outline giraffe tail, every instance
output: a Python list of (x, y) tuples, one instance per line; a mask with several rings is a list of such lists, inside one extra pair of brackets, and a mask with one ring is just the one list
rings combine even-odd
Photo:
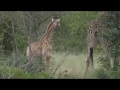
[(29, 51), (29, 47), (27, 47), (26, 52), (26, 56), (28, 60), (29, 58), (30, 52)]

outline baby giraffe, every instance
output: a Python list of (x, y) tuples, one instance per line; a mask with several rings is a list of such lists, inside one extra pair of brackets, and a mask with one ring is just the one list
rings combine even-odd
[(26, 52), (27, 58), (31, 60), (36, 56), (44, 57), (46, 62), (46, 65), (49, 66), (50, 62), (50, 60), (53, 48), (52, 46), (52, 42), (54, 34), (54, 30), (58, 27), (60, 26), (60, 19), (59, 19), (56, 17), (54, 17), (48, 26), (46, 31), (44, 35), (41, 37), (40, 41), (36, 42), (33, 42), (27, 47)]

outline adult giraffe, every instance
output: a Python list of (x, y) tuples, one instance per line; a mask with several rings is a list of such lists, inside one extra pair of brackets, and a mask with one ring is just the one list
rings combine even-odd
[(34, 57), (34, 56), (38, 56), (45, 57), (47, 67), (48, 66), (49, 66), (51, 55), (52, 49), (53, 49), (52, 45), (52, 41), (54, 34), (54, 30), (58, 27), (60, 26), (60, 19), (59, 19), (56, 17), (54, 17), (48, 26), (46, 32), (45, 33), (40, 40), (41, 41), (35, 42), (33, 42), (27, 47), (26, 52), (27, 58), (32, 60)]
[[(97, 14), (100, 15), (90, 23), (87, 35), (87, 51), (88, 49), (87, 56), (86, 67), (84, 77), (86, 76), (88, 69), (91, 63), (92, 69), (93, 67), (93, 58), (94, 50), (96, 43), (98, 40), (98, 34), (100, 30), (101, 25), (100, 27), (101, 24), (100, 19), (101, 14), (102, 15), (106, 13), (104, 11)], [(100, 41), (99, 39), (99, 43), (102, 44), (103, 42), (104, 41)], [(104, 46), (105, 48), (105, 45)]]
[(92, 21), (90, 25), (88, 30), (87, 41), (87, 51), (88, 49), (87, 56), (86, 66), (85, 77), (86, 75), (86, 74), (91, 63), (92, 68), (93, 66), (93, 54), (96, 41), (96, 37), (98, 28), (98, 20), (96, 19)]

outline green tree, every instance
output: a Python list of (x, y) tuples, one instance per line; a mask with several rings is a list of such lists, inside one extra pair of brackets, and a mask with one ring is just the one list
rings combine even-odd
[(86, 47), (86, 39), (87, 31), (90, 21), (94, 19), (94, 17), (95, 19), (98, 12), (96, 11), (91, 12), (87, 11), (76, 11), (74, 12), (69, 13), (65, 15), (62, 15), (61, 18), (61, 27), (57, 30), (56, 31), (55, 37), (54, 40), (54, 49), (57, 51), (63, 51), (70, 50), (72, 52), (81, 52), (87, 50)]
[(120, 59), (120, 39), (119, 41), (120, 37), (120, 12), (118, 11), (108, 11), (110, 12), (106, 12), (102, 15), (101, 20), (102, 24), (101, 22), (102, 26), (101, 24), (101, 36), (104, 42), (103, 41), (104, 46), (106, 46), (107, 53), (106, 51), (107, 55), (108, 53), (109, 60), (111, 65), (114, 70), (118, 70), (119, 69)]
[(1, 38), (0, 36), (1, 40), (0, 38), (1, 46), (1, 48), (0, 48), (3, 54), (3, 52), (6, 54), (11, 53), (9, 52), (13, 50), (13, 43), (12, 45), (13, 41), (12, 32), (11, 27), (12, 29), (11, 25), (10, 20), (6, 13), (5, 12), (1, 12), (0, 15), (2, 19), (1, 18), (0, 29), (1, 32), (0, 33)]

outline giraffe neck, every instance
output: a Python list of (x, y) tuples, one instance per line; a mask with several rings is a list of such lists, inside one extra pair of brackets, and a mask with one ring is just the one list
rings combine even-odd
[(54, 29), (56, 28), (55, 24), (54, 26), (52, 21), (48, 26), (46, 31), (44, 35), (42, 36), (41, 40), (44, 39), (50, 40), (51, 41), (54, 35)]

